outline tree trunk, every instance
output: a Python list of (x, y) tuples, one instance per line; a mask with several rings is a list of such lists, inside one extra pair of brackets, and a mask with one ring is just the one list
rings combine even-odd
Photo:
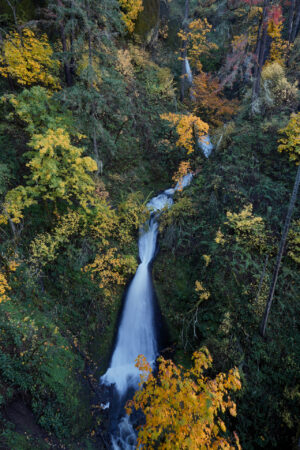
[(266, 307), (263, 319), (261, 323), (260, 332), (263, 337), (265, 336), (265, 333), (269, 315), (272, 304), (279, 272), (282, 258), (285, 246), (290, 224), (291, 219), (294, 207), (297, 197), (300, 181), (300, 164), (298, 168), (295, 181), (293, 190), (288, 210), (282, 235), (278, 253), (275, 268), (272, 279)]
[(64, 62), (64, 70), (66, 83), (68, 87), (72, 86), (72, 78), (70, 66), (66, 56), (67, 52), (67, 47), (66, 38), (64, 30), (64, 26), (62, 23), (60, 26), (60, 31), (62, 46), (63, 52), (65, 53)]
[(267, 11), (269, 0), (264, 0), (263, 12), (261, 22), (258, 30), (257, 43), (255, 55), (256, 57), (256, 65), (254, 71), (254, 76), (252, 94), (252, 102), (254, 103), (259, 95), (260, 89), (260, 85), (261, 73), (264, 62), (266, 45), (267, 37), (267, 26), (266, 22), (267, 16)]
[(289, 43), (291, 43), (293, 27), (295, 11), (296, 0), (291, 0), (289, 11), (288, 28), (288, 39)]
[[(185, 40), (182, 44), (181, 52), (182, 66), (181, 80), (180, 87), (180, 101), (183, 101), (185, 94), (185, 76), (186, 72), (185, 63), (185, 59), (187, 56), (187, 40)], [(185, 8), (183, 24), (182, 23), (183, 31), (186, 33), (188, 29), (188, 25), (189, 7), (189, 0), (185, 0)]]
[[(72, 80), (72, 84), (73, 82), (73, 80), (76, 74), (76, 67), (74, 55), (74, 49), (75, 37), (74, 18), (74, 13), (72, 13), (71, 16), (71, 22), (72, 26), (71, 27), (70, 46), (70, 52), (71, 56), (70, 61), (70, 69)], [(72, 1), (71, 3), (72, 11), (74, 11), (74, 2)]]
[[(73, 77), (72, 76), (72, 72), (69, 60), (68, 51), (67, 41), (65, 31), (65, 25), (63, 20), (60, 20), (59, 23), (60, 33), (60, 37), (64, 54), (64, 66), (65, 80), (68, 87), (72, 86)], [(65, 8), (65, 6), (62, 0), (57, 0), (57, 4), (59, 8)]]
[(300, 0), (298, 0), (295, 13), (292, 32), (291, 38), (291, 42), (294, 42), (298, 33), (299, 29), (300, 21)]

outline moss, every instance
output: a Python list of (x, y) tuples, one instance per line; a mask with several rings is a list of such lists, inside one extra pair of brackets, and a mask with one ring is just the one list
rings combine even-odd
[(144, 10), (142, 11), (137, 20), (135, 29), (135, 33), (143, 39), (146, 39), (148, 34), (153, 28), (157, 26), (159, 21), (160, 7), (160, 0), (144, 0), (143, 3)]

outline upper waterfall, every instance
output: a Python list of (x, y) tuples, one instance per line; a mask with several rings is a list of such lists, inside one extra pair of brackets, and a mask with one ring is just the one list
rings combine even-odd
[(192, 73), (188, 59), (189, 58), (185, 58), (185, 69), (187, 77), (188, 80), (191, 85), (193, 82), (193, 77)]

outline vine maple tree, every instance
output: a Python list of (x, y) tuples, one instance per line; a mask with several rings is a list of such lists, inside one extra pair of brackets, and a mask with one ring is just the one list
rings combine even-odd
[(189, 58), (192, 64), (196, 65), (199, 60), (199, 55), (208, 53), (211, 50), (218, 48), (216, 44), (207, 40), (207, 34), (212, 30), (212, 25), (208, 23), (207, 18), (202, 19), (196, 19), (189, 23), (187, 30), (181, 30), (178, 34), (184, 44), (186, 44), (187, 52)]
[(95, 185), (90, 173), (96, 171), (97, 167), (96, 162), (90, 157), (86, 156), (82, 156), (84, 149), (72, 145), (69, 133), (63, 128), (59, 128), (55, 130), (48, 129), (44, 135), (40, 134), (33, 135), (31, 140), (28, 145), (32, 150), (26, 154), (30, 159), (26, 165), (30, 170), (26, 186), (21, 185), (8, 192), (5, 198), (4, 207), (4, 214), (0, 216), (0, 221), (6, 223), (9, 216), (13, 222), (19, 223), (23, 216), (24, 207), (25, 208), (37, 203), (39, 199), (50, 200), (55, 203), (58, 199), (65, 200), (70, 204), (77, 200), (83, 208), (87, 208), (88, 203), (93, 201), (92, 193), (95, 189)]
[(198, 64), (200, 72), (194, 79), (193, 86), (191, 90), (192, 96), (194, 103), (194, 113), (201, 116), (205, 116), (210, 123), (216, 126), (222, 125), (224, 121), (231, 118), (237, 108), (238, 104), (238, 100), (228, 100), (222, 93), (223, 88), (218, 79), (219, 78), (213, 77), (207, 73), (203, 72)]
[(130, 414), (135, 410), (143, 410), (145, 417), (145, 424), (140, 427), (138, 435), (137, 444), (149, 449), (172, 449), (176, 448), (193, 450), (206, 449), (228, 449), (241, 448), (236, 433), (234, 445), (229, 439), (222, 436), (227, 430), (224, 422), (219, 415), (227, 410), (232, 416), (236, 416), (236, 406), (228, 394), (230, 390), (237, 390), (241, 388), (239, 373), (236, 368), (230, 370), (228, 374), (220, 373), (213, 379), (204, 375), (204, 370), (212, 366), (212, 358), (208, 350), (205, 348), (200, 351), (195, 352), (193, 356), (194, 365), (189, 371), (180, 366), (176, 366), (171, 360), (159, 359), (159, 367), (157, 377), (154, 376), (151, 367), (143, 356), (139, 356), (136, 365), (142, 372), (140, 385), (141, 389), (136, 392), (133, 399), (127, 403), (126, 413)]
[(53, 59), (53, 51), (49, 43), (47, 35), (44, 34), (39, 37), (35, 35), (34, 31), (28, 28), (24, 28), (20, 33), (15, 31), (7, 35), (2, 46), (2, 53), (0, 53), (0, 74), (6, 78), (10, 77), (16, 80), (20, 85), (27, 86), (35, 84), (40, 84), (56, 90), (60, 88), (58, 77), (57, 77), (60, 65), (59, 61)]
[(176, 143), (176, 146), (185, 148), (188, 154), (192, 153), (194, 150), (194, 143), (195, 139), (207, 134), (209, 129), (209, 125), (203, 121), (198, 117), (192, 114), (180, 114), (171, 113), (167, 114), (162, 114), (161, 118), (167, 121), (176, 126), (176, 131), (179, 137)]
[(140, 12), (143, 11), (143, 1), (141, 0), (119, 0), (119, 4), (120, 4), (122, 10), (121, 15), (122, 18), (128, 31), (131, 33), (134, 31), (135, 23), (136, 20)]

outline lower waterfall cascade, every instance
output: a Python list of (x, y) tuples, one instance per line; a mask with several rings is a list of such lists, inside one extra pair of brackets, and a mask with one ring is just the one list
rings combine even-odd
[[(139, 369), (135, 366), (136, 358), (142, 354), (153, 367), (159, 352), (154, 312), (154, 291), (151, 276), (151, 263), (155, 257), (157, 245), (158, 225), (158, 217), (163, 209), (171, 207), (175, 192), (183, 189), (191, 183), (193, 176), (191, 172), (180, 179), (175, 188), (170, 188), (152, 199), (146, 204), (151, 213), (149, 221), (141, 227), (138, 245), (140, 263), (126, 293), (122, 314), (114, 348), (108, 369), (99, 381), (103, 384), (114, 387), (114, 393), (120, 405), (117, 414), (118, 426), (112, 433), (112, 450), (132, 450), (136, 448), (136, 434), (130, 419), (126, 414), (123, 407), (126, 401), (129, 390), (137, 391), (140, 378)], [(212, 146), (207, 135), (207, 145)], [(204, 156), (208, 157), (207, 152), (203, 149)]]

